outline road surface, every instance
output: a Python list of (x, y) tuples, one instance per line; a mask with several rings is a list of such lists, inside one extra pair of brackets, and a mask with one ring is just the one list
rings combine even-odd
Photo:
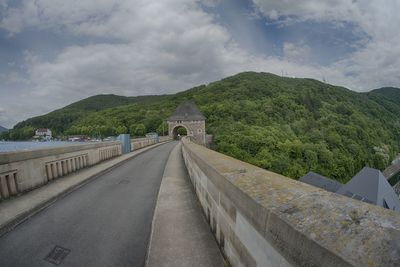
[(13, 230), (0, 238), (0, 266), (116, 266), (144, 266), (146, 254), (151, 229), (151, 225), (158, 192), (165, 165), (170, 152), (177, 142), (170, 142), (145, 152), (102, 175), (86, 185), (78, 189), (18, 226)]

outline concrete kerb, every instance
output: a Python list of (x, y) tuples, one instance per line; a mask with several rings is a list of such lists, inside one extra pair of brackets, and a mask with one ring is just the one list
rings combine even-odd
[[(74, 191), (87, 184), (94, 180), (100, 176), (108, 172), (121, 165), (127, 161), (141, 154), (146, 151), (156, 147), (167, 143), (173, 140), (170, 140), (162, 142), (130, 152), (128, 157), (123, 158), (111, 166), (105, 168), (96, 173), (89, 176), (83, 179), (77, 183), (70, 186), (66, 188), (61, 192), (49, 198), (44, 200), (36, 205), (23, 212), (18, 214), (14, 217), (4, 222), (0, 222), (0, 237), (5, 234), (12, 230), (20, 224), (31, 217), (43, 210), (49, 207), (58, 200), (63, 198)], [(91, 169), (87, 168), (73, 174), (64, 177), (61, 179), (67, 179), (81, 174), (85, 170)], [(120, 159), (118, 158), (114, 158), (91, 167), (98, 167), (103, 164), (105, 165), (111, 161)], [(26, 192), (26, 196), (30, 193), (40, 188), (38, 188), (27, 193)], [(13, 201), (13, 199), (10, 199), (6, 202)], [(1, 202), (0, 205), (1, 208)]]
[[(153, 216), (151, 226), (150, 237), (146, 251), (145, 260), (145, 266), (147, 267), (148, 265), (149, 256), (151, 247), (153, 240), (154, 225), (156, 217), (156, 213), (159, 206), (158, 204), (159, 202), (160, 193), (163, 181), (164, 181), (165, 174), (166, 170), (165, 170), (166, 168), (164, 166), (164, 171), (160, 186), (157, 193), (157, 198), (155, 207), (153, 211)], [(169, 163), (171, 154), (171, 152), (174, 150), (172, 149), (169, 154), (168, 159), (165, 166)]]

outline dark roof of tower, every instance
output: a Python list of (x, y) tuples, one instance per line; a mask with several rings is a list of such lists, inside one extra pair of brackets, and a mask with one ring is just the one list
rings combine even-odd
[(300, 181), (309, 184), (326, 190), (332, 192), (336, 192), (343, 185), (337, 181), (331, 179), (314, 172), (311, 171), (301, 178), (300, 177)]
[(167, 120), (168, 121), (173, 121), (180, 120), (184, 121), (193, 120), (205, 120), (205, 118), (203, 114), (199, 111), (196, 105), (192, 102), (183, 102), (185, 103), (181, 103), (173, 113)]

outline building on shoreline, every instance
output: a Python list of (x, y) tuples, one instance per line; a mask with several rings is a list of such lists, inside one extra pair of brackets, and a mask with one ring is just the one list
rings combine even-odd
[(46, 128), (40, 128), (36, 130), (35, 133), (34, 139), (49, 140), (53, 139), (52, 138), (52, 131), (50, 129)]

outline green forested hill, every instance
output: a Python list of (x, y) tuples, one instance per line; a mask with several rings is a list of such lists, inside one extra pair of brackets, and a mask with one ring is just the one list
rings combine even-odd
[[(113, 107), (136, 103), (147, 103), (161, 98), (164, 96), (146, 96), (128, 97), (109, 94), (107, 95), (97, 95), (79, 101), (65, 107), (42, 116), (38, 116), (19, 123), (15, 125), (14, 130), (10, 132), (8, 138), (16, 140), (31, 139), (34, 129), (41, 128), (51, 128), (51, 129), (55, 135), (63, 135), (66, 130), (70, 128), (73, 124), (89, 114)], [(109, 133), (110, 136), (113, 133)]]
[(69, 109), (89, 111), (98, 111), (109, 108), (113, 107), (140, 102), (142, 103), (158, 99), (163, 96), (145, 96), (129, 97), (121, 96), (110, 94), (106, 95), (98, 95), (87, 98), (79, 101), (67, 106), (61, 110)]
[(33, 128), (46, 127), (54, 129), (59, 135), (76, 134), (101, 135), (105, 136), (129, 131), (133, 135), (139, 135), (149, 131), (162, 131), (162, 121), (170, 115), (178, 104), (186, 100), (193, 100), (207, 118), (207, 131), (214, 135), (216, 149), (221, 152), (262, 167), (297, 179), (311, 170), (344, 182), (366, 165), (377, 168), (383, 169), (400, 150), (400, 104), (396, 97), (399, 89), (380, 89), (367, 93), (359, 93), (310, 79), (285, 78), (266, 73), (246, 72), (215, 82), (172, 95), (156, 96), (140, 98), (130, 98), (115, 96), (98, 96), (86, 99), (54, 112), (19, 123), (10, 133), (12, 138), (27, 136)]
[(368, 93), (369, 95), (374, 96), (377, 98), (379, 98), (383, 97), (389, 100), (395, 104), (396, 105), (400, 105), (400, 88), (387, 87), (383, 87), (385, 88), (375, 89)]

